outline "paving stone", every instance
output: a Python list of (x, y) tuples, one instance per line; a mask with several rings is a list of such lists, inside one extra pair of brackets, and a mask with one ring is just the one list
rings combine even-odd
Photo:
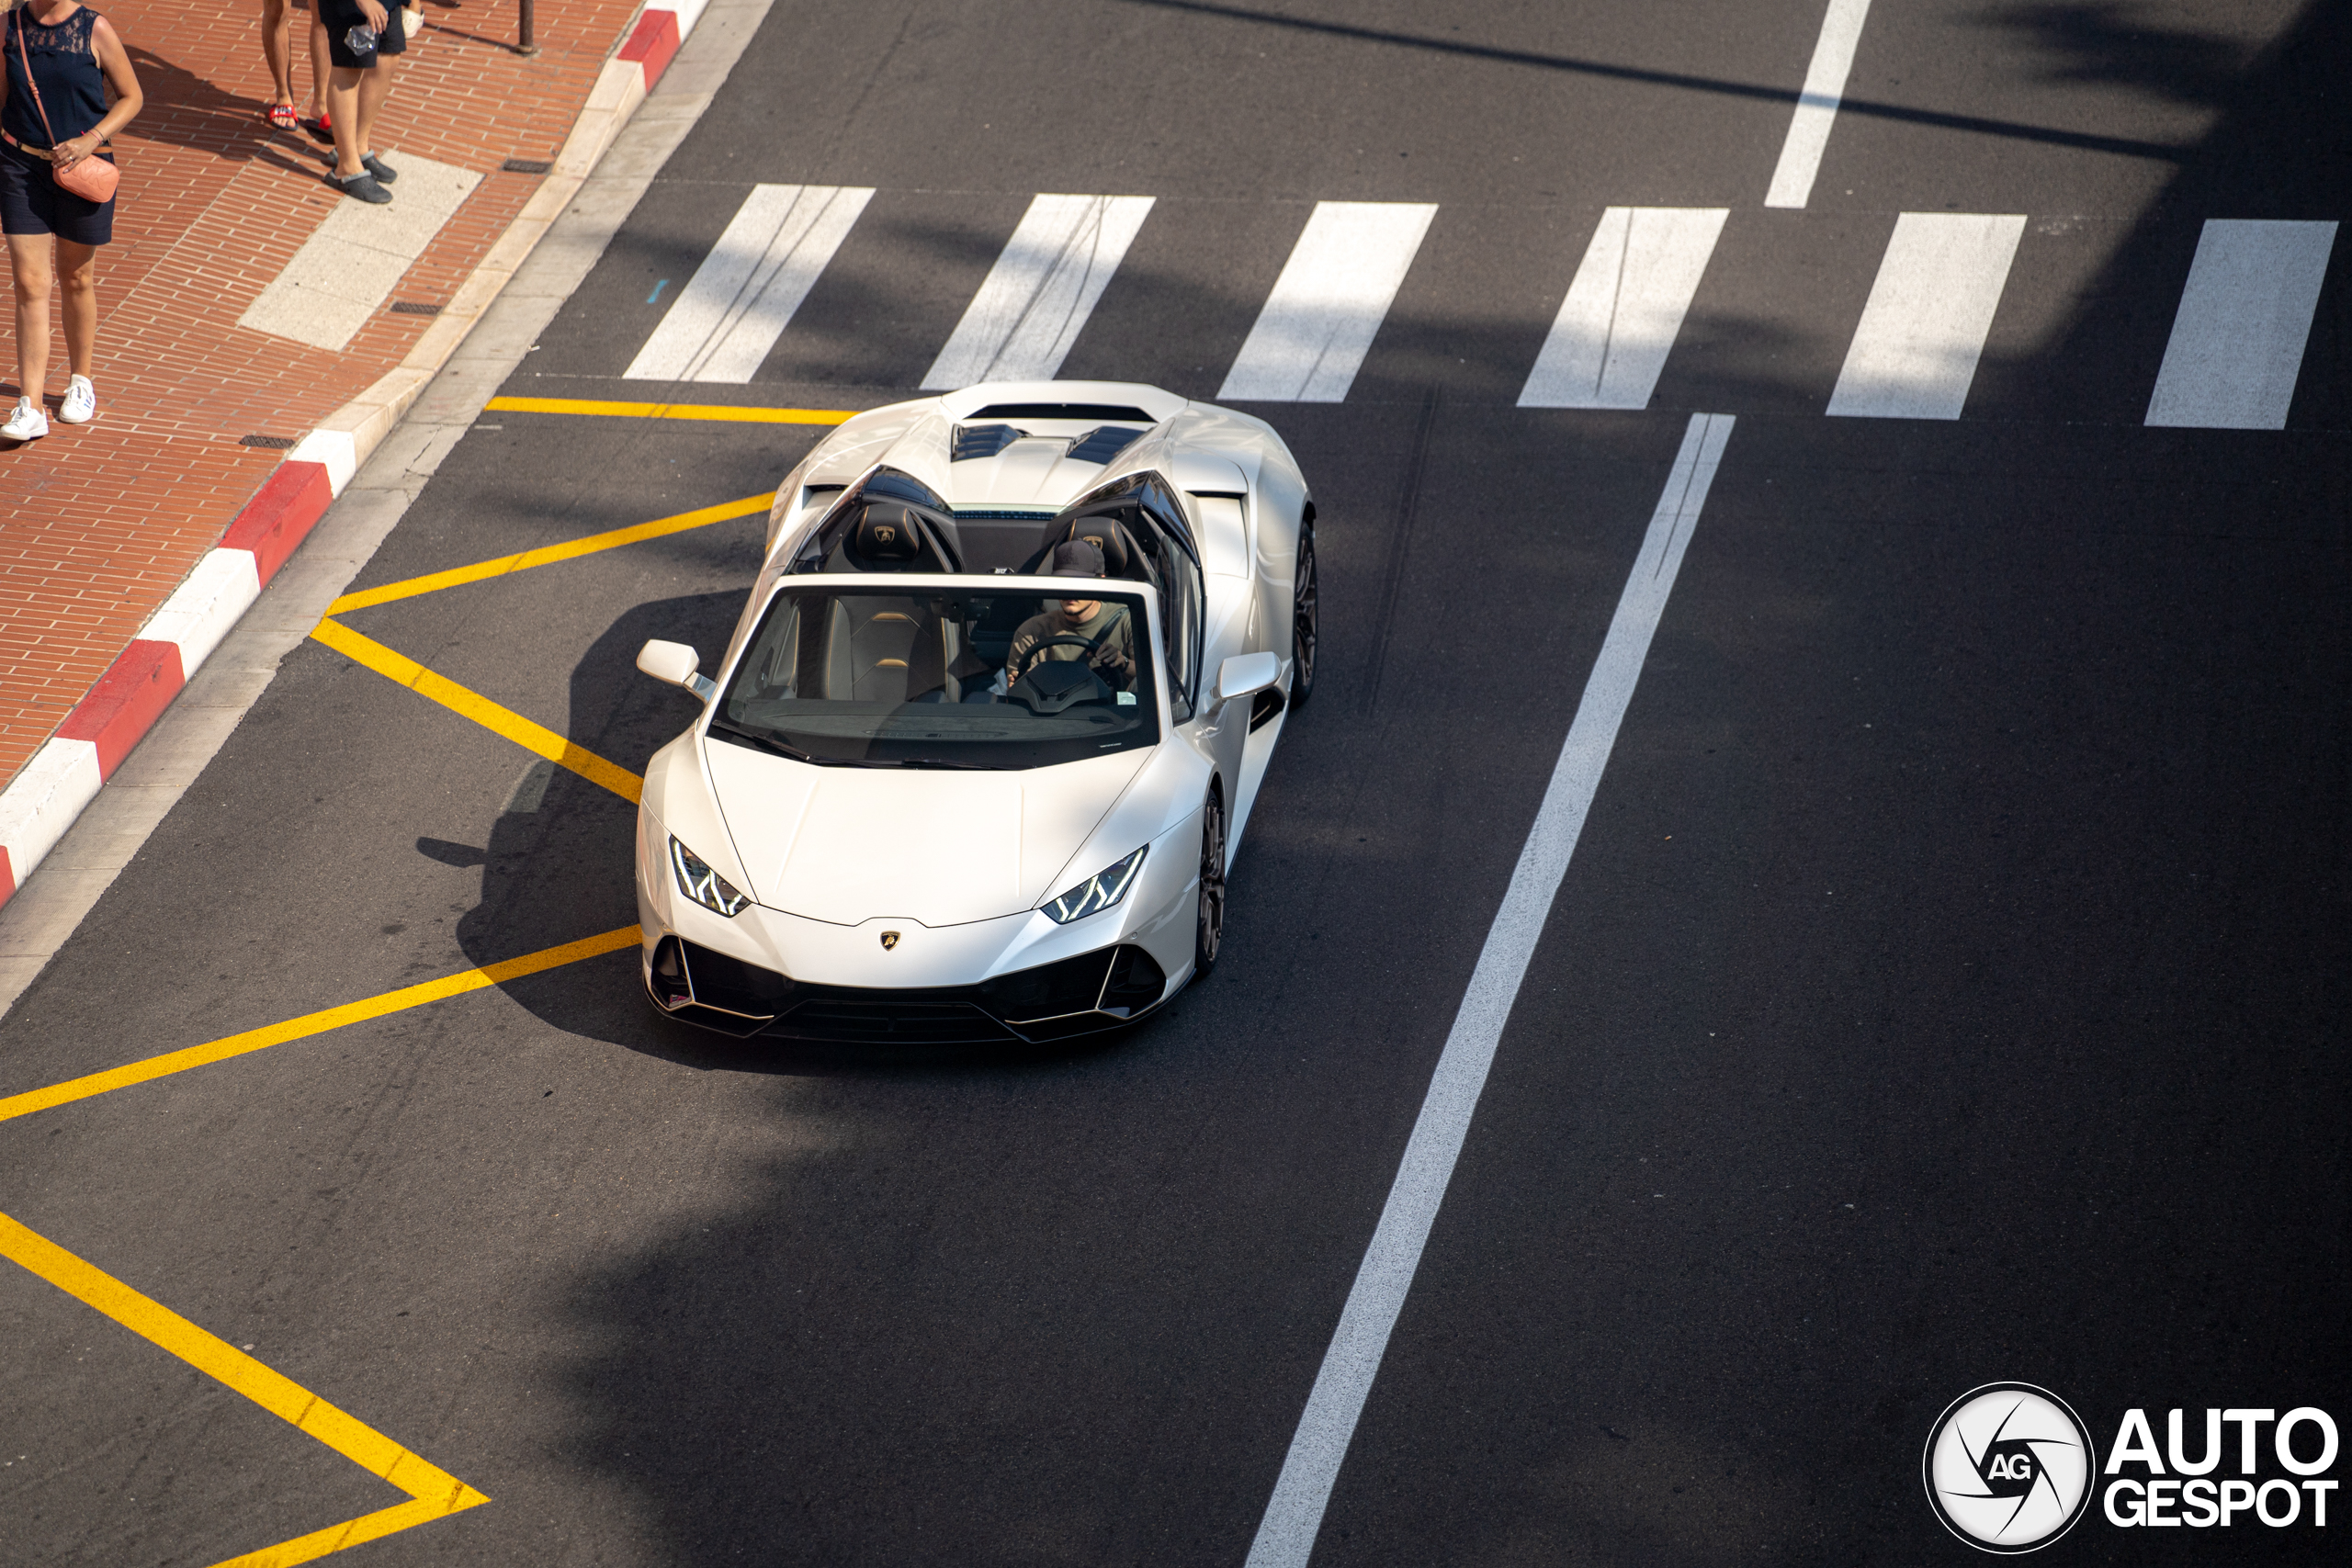
[[(17, 772), (226, 528), (283, 455), (239, 445), (245, 434), (298, 436), (400, 364), (435, 318), (390, 312), (382, 295), (332, 351), (238, 324), (323, 224), (352, 206), (323, 184), (330, 155), (304, 136), (266, 124), (269, 87), (251, 7), (196, 6), (180, 0), (112, 0), (105, 8), (140, 70), (148, 107), (116, 143), (123, 175), (113, 243), (100, 253), (99, 420), (0, 455), (0, 788)], [(635, 0), (582, 0), (537, 11), (537, 57), (514, 55), (515, 8), (510, 4), (435, 4), (400, 65), (377, 141), (401, 173), (392, 214), (432, 164), (474, 182), (389, 289), (389, 300), (446, 303), (540, 187), (542, 176), (503, 173), (506, 158), (553, 160), (636, 10)], [(52, 323), (51, 408), (66, 384), (62, 326)], [(308, 91), (308, 52), (297, 21), (297, 96)]]

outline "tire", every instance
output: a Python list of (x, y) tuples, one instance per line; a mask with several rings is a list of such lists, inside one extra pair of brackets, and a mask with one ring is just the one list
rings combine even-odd
[(1195, 980), (1205, 977), (1215, 965), (1220, 951), (1226, 900), (1226, 816), (1220, 790), (1213, 786), (1204, 806), (1196, 921)]
[(1300, 536), (1294, 587), (1293, 676), (1287, 702), (1294, 706), (1306, 702), (1311, 694), (1316, 676), (1319, 637), (1318, 592), (1312, 523), (1304, 525)]

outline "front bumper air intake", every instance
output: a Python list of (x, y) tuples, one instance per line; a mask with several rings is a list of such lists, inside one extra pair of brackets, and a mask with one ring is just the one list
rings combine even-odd
[(804, 983), (671, 935), (657, 944), (647, 976), (649, 994), (672, 1017), (731, 1034), (843, 1043), (951, 1044), (1053, 1041), (1116, 1027), (1158, 1003), (1166, 988), (1165, 972), (1146, 950), (1125, 944), (1010, 974), (970, 987), (896, 989), (829, 987)]

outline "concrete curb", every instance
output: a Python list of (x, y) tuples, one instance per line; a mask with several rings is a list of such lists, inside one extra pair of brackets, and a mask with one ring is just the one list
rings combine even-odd
[(574, 197), (700, 20), (708, 0), (647, 0), (620, 47), (606, 62), (548, 177), (400, 365), (305, 434), (189, 575), (0, 795), (0, 906), (23, 885), (245, 612), (466, 337)]

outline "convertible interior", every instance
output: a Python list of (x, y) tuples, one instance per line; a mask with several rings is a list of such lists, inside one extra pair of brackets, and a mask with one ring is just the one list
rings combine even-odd
[[(729, 698), (870, 705), (1014, 703), (1037, 715), (1057, 714), (1088, 702), (1129, 708), (1136, 703), (1136, 683), (1115, 668), (1099, 668), (1083, 657), (1029, 659), (1009, 688), (1001, 678), (1012, 636), (1023, 622), (1048, 611), (1054, 600), (1030, 592), (1009, 593), (980, 591), (890, 592), (870, 583), (837, 592), (811, 585), (787, 593), (775, 602), (731, 684)], [(1141, 606), (1131, 595), (1098, 589), (1119, 615), (1140, 616)], [(1066, 637), (1034, 645), (1041, 649), (1055, 640), (1078, 644), (1083, 639)], [(1001, 641), (989, 634), (1001, 622), (1008, 626)], [(1138, 662), (1137, 677), (1148, 675), (1148, 662)]]
[[(1156, 474), (1136, 475), (1104, 487), (1053, 516), (958, 513), (917, 479), (884, 468), (842, 493), (786, 568), (792, 573), (1024, 575), (1039, 571), (1055, 546), (1076, 537), (1094, 544), (1104, 555), (1107, 580), (1144, 585), (1160, 593), (1165, 624), (1196, 625), (1200, 588), (1195, 546), (1173, 492)], [(944, 599), (927, 610), (907, 600), (878, 601), (846, 595), (835, 600), (826, 628), (805, 627), (794, 660), (794, 690), (840, 700), (894, 702), (994, 701), (1002, 694), (989, 692), (1022, 623), (1042, 607), (1035, 596), (1005, 594), (970, 602), (970, 615), (959, 617)], [(1049, 683), (1067, 677), (1040, 671), (1037, 679)]]

